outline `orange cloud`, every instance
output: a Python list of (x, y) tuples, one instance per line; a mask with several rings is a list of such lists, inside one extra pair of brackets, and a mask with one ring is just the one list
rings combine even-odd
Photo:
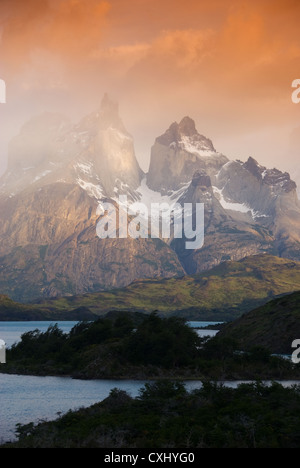
[[(136, 60), (129, 74), (128, 81), (156, 87), (157, 92), (168, 87), (198, 82), (211, 91), (215, 88), (222, 89), (227, 98), (242, 94), (255, 95), (259, 98), (275, 93), (283, 98), (288, 90), (288, 84), (299, 67), (295, 66), (300, 57), (300, 37), (295, 38), (294, 33), (298, 29), (297, 20), (293, 7), (295, 3), (291, 0), (286, 11), (282, 0), (274, 0), (275, 14), (271, 15), (270, 1), (262, 0), (262, 3), (235, 2), (231, 8), (226, 10), (226, 15), (218, 27), (208, 27), (204, 29), (176, 29), (164, 31), (150, 41), (144, 54)], [(278, 25), (279, 18), (284, 18), (286, 14), (286, 20)], [(290, 34), (286, 31), (290, 26)]]
[(103, 28), (110, 6), (107, 1), (91, 0), (87, 2), (79, 0), (70, 0), (66, 1), (62, 1), (51, 9), (52, 16), (51, 23), (48, 27), (45, 36), (45, 47), (66, 54), (70, 54), (75, 58), (82, 58), (83, 53), (90, 53), (98, 47), (103, 35)]
[(112, 92), (120, 101), (124, 118), (133, 134), (141, 134), (142, 146), (146, 140), (149, 148), (156, 134), (172, 121), (188, 113), (204, 126), (202, 131), (213, 137), (223, 132), (232, 142), (234, 134), (255, 133), (267, 126), (278, 129), (282, 125), (290, 125), (300, 108), (291, 104), (291, 80), (300, 77), (300, 45), (299, 28), (300, 0), (200, 0), (82, 0), (0, 0), (0, 17), (4, 18), (0, 43), (1, 77), (7, 80), (10, 99), (23, 100), (22, 107), (30, 112), (46, 109), (49, 103), (71, 114), (76, 105), (79, 114), (79, 104), (90, 110), (105, 91)]
[[(196, 81), (214, 86), (221, 80), (228, 93), (231, 88), (236, 91), (247, 83), (253, 89), (260, 86), (264, 93), (268, 81), (272, 80), (272, 86), (282, 86), (287, 73), (291, 73), (300, 53), (298, 18), (300, 4), (299, 0), (253, 0), (249, 2), (241, 0), (205, 0), (188, 0), (183, 3), (177, 0), (85, 0), (1, 0), (0, 12), (5, 18), (0, 53), (7, 70), (14, 74), (25, 67), (28, 80), (32, 76), (32, 82), (43, 82), (45, 74), (54, 75), (56, 83), (63, 79), (72, 81), (72, 73), (82, 73), (85, 77), (99, 72), (109, 79), (129, 79), (138, 84), (140, 80), (152, 83), (162, 81), (176, 84), (179, 80)], [(43, 77), (34, 79), (34, 73)]]
[(25, 0), (3, 0), (0, 11), (5, 18), (3, 26), (2, 39), (0, 48), (2, 60), (8, 63), (9, 69), (15, 70), (20, 68), (30, 60), (32, 54), (37, 50), (41, 50), (61, 56), (66, 62), (75, 61), (81, 62), (98, 46), (103, 34), (103, 29), (110, 6), (107, 1), (90, 0), (85, 2), (78, 0)]

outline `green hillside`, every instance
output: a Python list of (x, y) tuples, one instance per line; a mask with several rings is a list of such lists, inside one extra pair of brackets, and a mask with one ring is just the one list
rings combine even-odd
[(45, 311), (63, 315), (67, 312), (83, 307), (92, 313), (98, 315), (103, 315), (112, 310), (126, 311), (138, 311), (146, 313), (157, 310), (164, 315), (179, 315), (191, 320), (232, 320), (278, 296), (300, 290), (300, 263), (290, 260), (267, 255), (259, 255), (246, 258), (236, 262), (231, 261), (225, 262), (211, 270), (195, 275), (169, 279), (157, 279), (137, 281), (125, 288), (102, 292), (38, 302), (36, 306)]
[(27, 320), (38, 320), (42, 316), (38, 308), (34, 306), (26, 305), (15, 302), (5, 295), (0, 295), (0, 319), (3, 321), (8, 320), (6, 321), (22, 320), (26, 321)]
[(222, 331), (218, 333), (218, 337), (230, 338), (236, 340), (239, 344), (241, 350), (249, 350), (255, 346), (261, 346), (274, 353), (291, 355), (294, 350), (291, 346), (293, 341), (300, 338), (300, 291), (269, 302), (263, 306), (251, 311), (232, 323), (226, 325)]
[(73, 310), (67, 310), (62, 313), (61, 310), (42, 308), (35, 304), (24, 304), (18, 303), (10, 299), (8, 296), (0, 294), (0, 321), (21, 321), (62, 320), (92, 320), (96, 318), (91, 312), (83, 307)]

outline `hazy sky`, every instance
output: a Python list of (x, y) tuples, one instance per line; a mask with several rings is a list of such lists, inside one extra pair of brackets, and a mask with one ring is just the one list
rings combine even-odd
[[(166, 130), (172, 122), (188, 115), (194, 119), (199, 132), (212, 139), (216, 149), (231, 158), (246, 159), (250, 154), (264, 165), (286, 169), (297, 164), (298, 147), (300, 151), (300, 104), (292, 104), (292, 81), (300, 76), (300, 0), (290, 0), (137, 0), (0, 0), (0, 78), (5, 80), (7, 87), (7, 104), (0, 104), (0, 173), (5, 169), (8, 141), (30, 117), (45, 111), (63, 112), (75, 121), (98, 107), (105, 91), (120, 103), (120, 112), (127, 129), (134, 137), (137, 157), (144, 170), (148, 168), (151, 147), (155, 138)], [(289, 147), (291, 137), (293, 149)]]

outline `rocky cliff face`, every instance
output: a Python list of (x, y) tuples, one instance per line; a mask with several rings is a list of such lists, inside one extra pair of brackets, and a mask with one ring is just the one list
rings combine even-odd
[(216, 194), (220, 196), (225, 204), (228, 203), (242, 204), (245, 210), (249, 209), (248, 213), (251, 214), (252, 222), (255, 226), (264, 228), (269, 230), (274, 240), (273, 245), (278, 255), (285, 257), (293, 257), (295, 254), (298, 260), (299, 256), (300, 236), (300, 205), (296, 190), (297, 188), (295, 182), (291, 180), (288, 173), (283, 173), (276, 169), (268, 169), (262, 166), (252, 158), (249, 158), (247, 162), (243, 163), (238, 161), (232, 162), (225, 165), (218, 174), (216, 178)]
[[(105, 96), (99, 109), (74, 125), (61, 115), (45, 114), (30, 121), (11, 142), (8, 171), (0, 180), (0, 291), (18, 300), (31, 300), (36, 298), (69, 295), (127, 285), (136, 279), (175, 276), (206, 270), (226, 260), (237, 260), (247, 256), (264, 252), (300, 260), (300, 208), (295, 184), (287, 173), (263, 167), (251, 157), (247, 162), (232, 161), (216, 151), (211, 141), (197, 132), (194, 121), (187, 116), (179, 123), (173, 123), (165, 133), (157, 138), (151, 152), (151, 160), (148, 174), (143, 174), (136, 159), (133, 140), (126, 130), (118, 112), (118, 106)], [(169, 239), (153, 238), (99, 239), (95, 228), (101, 216), (98, 205), (106, 201), (115, 204), (117, 213), (126, 209), (134, 201), (144, 203), (150, 209), (152, 203), (166, 203), (172, 206), (177, 203), (204, 203), (205, 234), (204, 247), (191, 251), (185, 248), (185, 239)], [(118, 206), (118, 195), (127, 195), (128, 204)]]
[(174, 251), (160, 239), (99, 239), (96, 234), (97, 214), (98, 201), (79, 186), (74, 184), (57, 183), (42, 187), (36, 191), (29, 191), (0, 202), (1, 217), (0, 224), (1, 239), (0, 256), (0, 290), (18, 300), (30, 300), (41, 297), (50, 297), (82, 293), (128, 285), (137, 278), (170, 277), (184, 274), (184, 270)]

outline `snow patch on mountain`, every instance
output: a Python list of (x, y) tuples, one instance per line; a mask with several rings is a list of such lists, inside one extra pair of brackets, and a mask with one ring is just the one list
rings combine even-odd
[(245, 204), (238, 203), (226, 200), (223, 195), (223, 189), (221, 190), (214, 186), (213, 187), (213, 191), (223, 208), (227, 210), (237, 211), (243, 213), (247, 213), (252, 210)]
[(132, 137), (128, 134), (124, 134), (126, 133), (122, 132), (116, 128), (111, 126), (111, 127), (108, 128), (108, 131), (112, 132), (116, 138), (117, 137), (120, 141), (127, 140), (132, 140)]
[(33, 183), (43, 178), (47, 175), (51, 173), (53, 171), (49, 170), (45, 170), (44, 172), (38, 175), (34, 178)]
[(36, 169), (33, 167), (35, 166), (31, 166), (29, 167), (25, 167), (21, 169), (25, 172), (26, 172), (30, 170)]
[(186, 151), (199, 157), (209, 157), (213, 155), (215, 155), (215, 151), (212, 151), (211, 146), (206, 143), (204, 139), (198, 140), (193, 137), (187, 136), (182, 136), (180, 146)]
[(85, 174), (89, 174), (89, 176), (92, 172), (93, 164), (92, 162), (88, 162), (84, 163), (77, 163), (77, 164), (73, 166), (75, 170), (78, 169)]
[(169, 191), (166, 195), (162, 195), (160, 192), (150, 189), (147, 184), (147, 178), (145, 177), (141, 180), (141, 184), (136, 191), (140, 197), (139, 202), (145, 204), (149, 210), (151, 208), (151, 204), (157, 203), (162, 204), (168, 204), (172, 210), (175, 205), (183, 194), (189, 188), (190, 182), (186, 184), (182, 184), (182, 185), (178, 190), (174, 191)]
[(268, 217), (268, 216), (260, 212), (255, 210), (244, 203), (240, 203), (229, 201), (227, 201), (229, 200), (224, 198), (223, 191), (224, 188), (220, 189), (215, 186), (212, 187), (212, 188), (215, 195), (221, 205), (225, 210), (229, 210), (238, 212), (246, 214), (251, 212), (251, 215), (254, 220), (258, 218), (263, 218)]
[(78, 185), (84, 190), (85, 190), (90, 197), (100, 201), (104, 196), (103, 188), (99, 185), (89, 182), (87, 182), (82, 179), (78, 177), (77, 180)]

